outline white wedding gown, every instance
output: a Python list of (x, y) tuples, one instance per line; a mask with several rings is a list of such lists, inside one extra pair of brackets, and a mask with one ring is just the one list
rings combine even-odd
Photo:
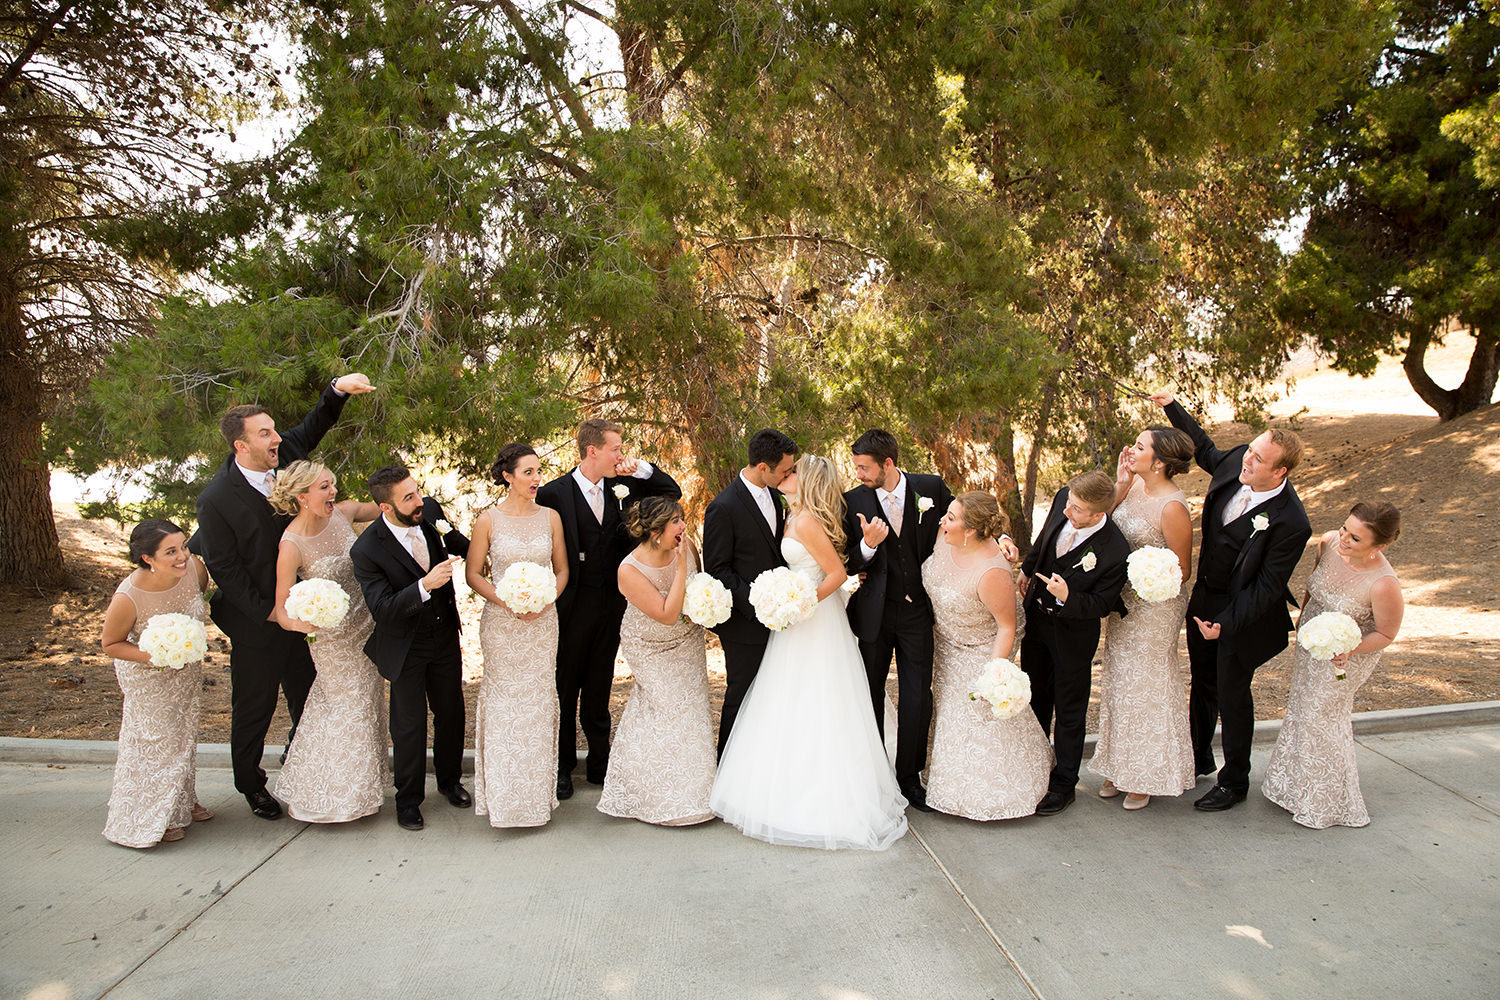
[[(772, 844), (833, 849), (847, 848), (884, 850), (907, 831), (906, 806), (871, 714), (868, 683), (856, 640), (849, 627), (839, 590), (822, 601), (809, 619), (771, 636), (760, 668), (746, 695), (720, 762), (710, 801), (713, 812), (748, 835)], [(789, 537), (782, 541), (782, 553), (790, 567), (820, 584), (826, 575), (801, 543)]]

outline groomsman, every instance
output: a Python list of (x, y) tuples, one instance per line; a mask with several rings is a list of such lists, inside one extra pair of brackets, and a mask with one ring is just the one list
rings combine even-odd
[(799, 451), (794, 441), (782, 432), (764, 428), (752, 436), (748, 445), (748, 462), (735, 480), (712, 500), (705, 512), (703, 547), (704, 570), (721, 582), (731, 593), (733, 605), (730, 617), (715, 628), (725, 654), (726, 684), (718, 741), (718, 754), (723, 754), (739, 708), (756, 675), (769, 638), (769, 631), (757, 618), (748, 598), (751, 584), (764, 571), (786, 565), (780, 549), (786, 517), (787, 501), (777, 488), (792, 471)]
[(883, 739), (885, 688), (893, 652), (896, 659), (898, 682), (896, 776), (903, 795), (918, 810), (931, 811), (919, 776), (925, 765), (932, 711), (933, 610), (921, 577), (921, 565), (933, 553), (942, 518), (954, 496), (939, 475), (905, 473), (898, 468), (899, 448), (893, 434), (879, 428), (865, 431), (852, 446), (856, 476), (861, 484), (845, 493), (846, 563), (851, 574), (863, 574), (864, 580), (849, 602), (847, 613), (866, 668), (875, 720)]
[(348, 396), (374, 391), (365, 374), (351, 373), (332, 381), (303, 421), (281, 436), (265, 407), (251, 403), (230, 408), (221, 419), (220, 430), (231, 452), (196, 502), (198, 529), (188, 547), (206, 563), (218, 588), (209, 608), (212, 619), (230, 639), (231, 707), (231, 749), (235, 786), (259, 818), (278, 819), (283, 811), (266, 789), (266, 774), (260, 766), (266, 736), (276, 707), (278, 687), (284, 692), (295, 733), (315, 672), (307, 643), (301, 634), (285, 631), (273, 619), (278, 544), (290, 518), (274, 512), (267, 501), (277, 470), (308, 456), (339, 418)]
[(1297, 606), (1287, 584), (1311, 534), (1310, 522), (1288, 477), (1300, 461), (1304, 445), (1294, 432), (1274, 427), (1247, 444), (1223, 452), (1168, 392), (1149, 397), (1163, 408), (1170, 422), (1193, 438), (1196, 463), (1213, 477), (1203, 505), (1197, 575), (1188, 606), (1187, 637), (1191, 672), (1190, 725), (1197, 774), (1213, 773), (1215, 762), (1211, 745), (1216, 723), (1221, 717), (1224, 760), (1214, 787), (1194, 804), (1202, 811), (1225, 811), (1247, 798), (1254, 714), (1251, 684), (1255, 670), (1286, 647), (1292, 624), (1287, 605)]
[(428, 710), (433, 716), (433, 759), (439, 790), (456, 807), (469, 807), (473, 799), (460, 782), (465, 726), (459, 620), (452, 581), (454, 559), (467, 554), (467, 540), (455, 530), (441, 535), (435, 525), (444, 515), (436, 501), (426, 498), (406, 467), (392, 466), (379, 468), (369, 479), (370, 493), (383, 515), (366, 528), (350, 549), (351, 562), (375, 626), (363, 649), (390, 684), (389, 725), (393, 748), (398, 825), (416, 831), (425, 825), (419, 808), (425, 797)]
[(586, 777), (593, 784), (603, 784), (608, 767), (611, 720), (609, 704), (620, 629), (626, 603), (617, 586), (617, 567), (635, 545), (624, 526), (624, 513), (638, 501), (652, 495), (680, 499), (682, 490), (671, 476), (647, 462), (624, 457), (621, 425), (601, 419), (585, 420), (576, 435), (580, 461), (570, 472), (545, 484), (537, 493), (537, 503), (559, 511), (568, 553), (569, 581), (556, 603), (560, 627), (556, 658), (556, 681), (560, 704), (557, 798), (566, 799), (573, 795), (572, 771), (577, 767), (576, 725), (581, 723), (587, 743)]
[(1130, 544), (1107, 514), (1114, 502), (1115, 482), (1107, 473), (1095, 470), (1076, 477), (1057, 494), (1039, 536), (1023, 564), (1023, 581), (1029, 581), (1024, 602), (1026, 629), (1021, 648), (1021, 666), (1031, 680), (1032, 707), (1045, 733), (1050, 729), (1055, 711), (1054, 748), (1056, 761), (1049, 780), (1049, 789), (1036, 808), (1037, 815), (1055, 815), (1074, 801), (1084, 743), (1093, 657), (1098, 645), (1102, 619), (1112, 612), (1127, 613), (1120, 595), (1126, 580)]

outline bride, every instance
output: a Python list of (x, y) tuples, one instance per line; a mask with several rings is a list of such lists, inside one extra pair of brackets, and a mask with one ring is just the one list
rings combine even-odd
[(848, 848), (884, 850), (907, 831), (906, 806), (869, 709), (868, 683), (856, 640), (848, 626), (841, 586), (847, 578), (842, 561), (844, 502), (839, 474), (827, 458), (807, 454), (797, 464), (800, 506), (787, 524), (780, 551), (790, 567), (817, 584), (818, 607), (808, 619), (772, 635), (755, 679), (749, 689), (719, 765), (709, 804), (714, 812), (747, 835), (774, 844), (831, 849)]

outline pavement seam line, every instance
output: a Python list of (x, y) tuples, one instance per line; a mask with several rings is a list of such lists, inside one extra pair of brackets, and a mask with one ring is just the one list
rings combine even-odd
[(909, 831), (939, 870), (950, 886), (969, 910), (1036, 1000), (1044, 1000), (1038, 988), (1021, 966), (1018, 961), (1002, 941), (984, 916), (974, 904), (927, 842), (915, 828), (909, 827)]
[(304, 824), (301, 829), (282, 842), (214, 899), (173, 932), (167, 940), (150, 952), (106, 989), (97, 996), (96, 1000), (102, 1000), (121, 985), (137, 971), (173, 942), (241, 884), (252, 875), (282, 852), (286, 847), (310, 828), (311, 824)]
[(1493, 815), (1500, 816), (1500, 812), (1483, 803), (1478, 802), (1452, 787), (1441, 782), (1395, 758), (1375, 747), (1356, 738), (1356, 743), (1365, 749), (1376, 754), (1416, 776), (1444, 790), (1470, 804)]

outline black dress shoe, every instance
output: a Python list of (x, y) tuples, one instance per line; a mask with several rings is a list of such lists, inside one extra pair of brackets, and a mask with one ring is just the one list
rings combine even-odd
[(1075, 801), (1076, 793), (1071, 789), (1065, 792), (1049, 791), (1038, 804), (1035, 811), (1036, 815), (1046, 816), (1058, 814)]
[(574, 788), (571, 776), (567, 775), (563, 775), (558, 778), (556, 788), (556, 798), (561, 801), (571, 798), (574, 793)]
[(453, 785), (439, 788), (439, 790), (454, 807), (467, 807), (472, 805), (472, 798), (470, 794), (461, 783), (454, 783)]
[(606, 777), (606, 772), (591, 773), (586, 774), (587, 781), (592, 784), (601, 786), (605, 783)]
[(927, 802), (925, 789), (918, 783), (907, 784), (900, 787), (902, 795), (907, 799), (910, 806), (920, 811), (930, 813), (936, 811)]
[(419, 808), (414, 806), (397, 809), (397, 824), (406, 830), (422, 830), (424, 826), (424, 821)]
[(282, 809), (278, 801), (263, 788), (246, 794), (246, 798), (254, 815), (260, 818), (270, 820), (279, 819), (282, 815)]
[(1235, 791), (1220, 785), (1215, 785), (1208, 793), (1194, 803), (1194, 807), (1201, 811), (1223, 811), (1231, 808), (1235, 805), (1246, 800), (1247, 796), (1247, 791)]

